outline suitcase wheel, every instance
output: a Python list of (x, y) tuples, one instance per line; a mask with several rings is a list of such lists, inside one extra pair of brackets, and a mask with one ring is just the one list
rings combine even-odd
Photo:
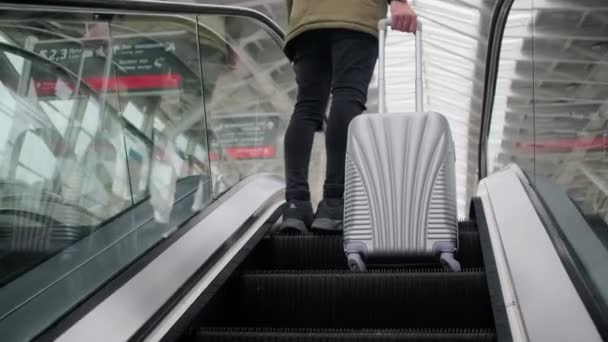
[(454, 254), (452, 253), (444, 252), (446, 253), (441, 253), (440, 258), (440, 260), (441, 264), (446, 271), (456, 272), (460, 272), (461, 270), (461, 266), (459, 262), (454, 258)]
[(349, 269), (352, 271), (364, 271), (366, 270), (366, 266), (359, 253), (351, 253), (347, 255), (347, 260)]

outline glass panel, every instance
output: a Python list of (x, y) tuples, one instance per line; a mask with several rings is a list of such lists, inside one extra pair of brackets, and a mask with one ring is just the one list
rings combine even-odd
[(556, 220), (560, 234), (584, 277), (585, 288), (594, 291), (594, 299), (608, 304), (608, 275), (605, 267), (608, 255), (608, 48), (606, 37), (608, 12), (601, 2), (588, 2), (584, 4), (575, 1), (549, 5), (544, 1), (536, 0), (515, 8), (510, 15), (500, 63), (500, 80), (492, 120), (488, 160), (490, 173), (510, 162), (516, 162), (531, 175), (536, 188)]
[(97, 21), (81, 20), (79, 15), (43, 13), (19, 13), (20, 22), (13, 21), (14, 13), (4, 12), (0, 17), (0, 190), (0, 316), (18, 309), (37, 293), (42, 304), (46, 287), (60, 288), (62, 282), (70, 289), (60, 303), (64, 307), (45, 307), (44, 313), (63, 314), (171, 233), (187, 219), (205, 207), (212, 199), (197, 24), (195, 18), (123, 15)]
[[(0, 173), (1, 194), (0, 199), (0, 261), (11, 260), (0, 268), (0, 286), (6, 285), (41, 262), (93, 232), (99, 224), (128, 207), (132, 201), (130, 193), (124, 191), (128, 186), (126, 169), (115, 167), (124, 162), (122, 133), (117, 120), (117, 113), (111, 105), (99, 105), (116, 99), (105, 84), (93, 89), (79, 76), (80, 66), (84, 63), (105, 73), (107, 79), (111, 79), (110, 59), (107, 55), (109, 35), (101, 34), (85, 48), (80, 42), (61, 39), (57, 33), (38, 28), (39, 21), (22, 21), (17, 28), (6, 17), (0, 23), (5, 42), (0, 44), (0, 94), (3, 105), (2, 116), (2, 161)], [(104, 153), (86, 153), (92, 136), (105, 137)], [(89, 130), (82, 125), (83, 108), (88, 108), (89, 121), (95, 122), (95, 129)], [(82, 28), (89, 24), (81, 21)], [(107, 28), (107, 24), (100, 24), (102, 28)], [(91, 52), (86, 58), (84, 51)]]
[[(196, 19), (185, 17), (178, 19), (161, 19), (163, 25), (158, 25), (159, 17), (129, 15), (115, 19), (110, 27), (114, 43), (115, 65), (119, 85), (118, 96), (124, 115), (130, 123), (126, 125), (127, 135), (127, 153), (132, 189), (136, 198), (141, 198), (149, 189), (156, 219), (160, 222), (169, 222), (173, 203), (195, 189), (197, 183), (206, 184), (210, 181), (208, 175), (209, 170), (207, 153), (197, 156), (193, 154), (197, 146), (204, 151), (208, 151), (205, 124), (205, 116), (197, 38)], [(212, 198), (209, 194), (202, 197), (197, 207), (202, 208)], [(196, 184), (189, 188), (182, 184)], [(141, 178), (149, 174), (151, 179)]]
[(260, 172), (268, 172), (283, 176), (282, 136), (294, 106), (295, 76), (281, 48), (274, 39), (255, 22), (231, 17), (215, 17), (201, 16), (199, 30), (205, 97), (205, 106), (208, 117), (209, 138), (211, 147), (212, 169), (216, 195), (245, 177)]
[(532, 36), (531, 28), (534, 18), (534, 13), (530, 2), (521, 2), (515, 1), (508, 18), (502, 43), (501, 56), (498, 73), (496, 92), (488, 141), (488, 173), (490, 174), (510, 163), (516, 163), (524, 170), (530, 174), (534, 174), (534, 144), (533, 87), (534, 83), (533, 79), (534, 73), (531, 57), (532, 48), (530, 44)]
[(488, 159), (490, 173), (510, 162), (515, 162), (531, 174), (543, 176), (563, 187), (586, 214), (599, 217), (604, 220), (608, 220), (608, 118), (608, 46), (600, 33), (605, 28), (607, 11), (583, 7), (579, 9), (554, 8), (550, 10), (531, 8), (529, 2), (527, 8), (515, 7), (510, 15), (503, 43), (496, 100), (493, 113)]
[(608, 233), (608, 42), (607, 38), (608, 10), (599, 1), (594, 9), (592, 3), (581, 8), (557, 9), (550, 12), (542, 9), (535, 9), (534, 34), (532, 42), (534, 77), (534, 114), (535, 136), (533, 147), (535, 155), (535, 176), (538, 189), (543, 189), (542, 179), (546, 179), (561, 188), (577, 206), (580, 212), (587, 222), (574, 220), (580, 217), (578, 212), (567, 215), (553, 199), (547, 200), (560, 226), (560, 230), (592, 288), (598, 293), (594, 300), (603, 301), (604, 308), (608, 308)]
[(606, 32), (608, 10), (578, 9), (567, 9), (551, 12), (535, 10), (534, 68), (535, 130), (534, 152), (536, 156), (535, 171), (537, 176), (545, 176), (563, 188), (587, 216), (608, 220), (608, 44)]

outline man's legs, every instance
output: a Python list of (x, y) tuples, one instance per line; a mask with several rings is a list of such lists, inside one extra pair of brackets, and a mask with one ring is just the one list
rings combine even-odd
[(338, 230), (342, 228), (345, 161), (348, 126), (353, 118), (363, 112), (366, 108), (368, 88), (378, 56), (378, 41), (374, 36), (364, 33), (346, 30), (334, 30), (330, 35), (332, 71), (332, 102), (326, 135), (327, 168), (324, 189), (324, 198), (319, 207), (312, 228), (319, 230)]
[(288, 203), (284, 213), (281, 230), (292, 230), (305, 232), (312, 222), (313, 213), (310, 201), (310, 193), (308, 181), (308, 173), (312, 147), (315, 132), (322, 128), (323, 118), (329, 96), (331, 81), (331, 58), (329, 46), (325, 37), (326, 33), (322, 31), (312, 31), (303, 34), (294, 41), (294, 67), (298, 89), (297, 102), (286, 132), (284, 144), (286, 183), (286, 199)]

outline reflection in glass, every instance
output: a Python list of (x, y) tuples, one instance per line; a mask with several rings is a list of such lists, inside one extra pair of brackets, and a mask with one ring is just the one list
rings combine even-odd
[(608, 46), (599, 33), (605, 26), (605, 17), (608, 13), (605, 9), (579, 8), (554, 8), (547, 10), (516, 4), (510, 16), (503, 43), (496, 100), (492, 118), (489, 149), (489, 167), (490, 173), (510, 162), (515, 162), (532, 174), (546, 177), (564, 188), (585, 214), (608, 221), (608, 63)]
[(551, 214), (551, 219), (546, 223), (560, 232), (553, 237), (563, 242), (560, 253), (567, 256), (563, 261), (574, 266), (577, 272), (569, 272), (583, 299), (592, 298), (593, 306), (605, 307), (608, 298), (606, 264), (608, 253), (608, 49), (605, 37), (608, 12), (601, 2), (564, 1), (543, 8), (538, 1), (524, 3), (516, 1), (509, 17), (500, 60), (496, 102), (493, 109), (488, 151), (488, 167), (490, 174), (508, 163), (516, 163), (529, 174), (542, 203)]
[[(117, 55), (115, 67), (119, 80), (118, 98), (123, 112), (134, 132), (138, 132), (150, 142), (145, 148), (146, 154), (132, 147), (134, 143), (127, 141), (127, 159), (133, 188), (138, 194), (133, 197), (140, 198), (145, 192), (144, 186), (148, 186), (157, 222), (169, 222), (173, 205), (180, 195), (176, 193), (177, 183), (189, 177), (200, 178), (200, 184), (207, 184), (208, 162), (207, 153), (193, 155), (196, 148), (207, 151), (207, 146), (201, 72), (195, 21), (189, 18), (169, 19), (158, 26), (158, 19), (145, 16), (128, 16), (115, 19), (110, 27), (115, 46), (114, 50)], [(210, 195), (204, 194), (197, 207), (201, 207), (210, 201)], [(144, 183), (145, 177), (141, 177), (143, 171), (149, 178), (149, 183)]]
[[(122, 223), (114, 237), (101, 239), (110, 243), (149, 220), (176, 226), (211, 202), (208, 155), (200, 62), (195, 19), (140, 16), (117, 16), (111, 22), (49, 21), (37, 15), (36, 20), (20, 22), (18, 27), (9, 20), (0, 21), (0, 146), (0, 268), (0, 286), (6, 285), (37, 265), (92, 233), (107, 230), (118, 217), (130, 217), (130, 209), (145, 203), (153, 206), (139, 210), (138, 220), (130, 220), (134, 226)], [(196, 194), (186, 210), (174, 211), (174, 204), (191, 194)], [(142, 244), (134, 254), (142, 253), (152, 246)], [(156, 242), (164, 236), (159, 232)]]
[[(0, 193), (0, 260), (13, 260), (3, 264), (0, 280), (0, 285), (5, 284), (36, 264), (87, 235), (106, 219), (125, 209), (132, 201), (127, 191), (127, 170), (119, 167), (122, 157), (119, 151), (122, 146), (122, 130), (111, 107), (99, 105), (101, 99), (112, 97), (101, 87), (96, 94), (78, 75), (78, 66), (83, 63), (83, 58), (75, 58), (73, 54), (83, 54), (84, 49), (75, 47), (70, 40), (63, 46), (55, 39), (47, 35), (37, 36), (35, 30), (25, 37), (27, 30), (20, 30), (13, 44), (0, 42), (0, 67), (2, 74), (0, 81), (0, 95), (3, 103), (2, 114), (1, 156)], [(90, 47), (102, 52), (109, 38), (101, 35)], [(89, 62), (94, 67), (103, 68), (110, 60), (104, 56), (98, 56)], [(95, 121), (94, 127), (84, 127), (82, 114), (86, 108), (88, 122)], [(96, 143), (104, 136), (104, 147)], [(23, 39), (23, 46), (19, 46), (20, 35)], [(89, 153), (102, 148), (103, 152)], [(11, 29), (2, 31), (8, 35)]]
[(274, 173), (283, 176), (282, 136), (293, 108), (295, 86), (293, 72), (279, 45), (271, 36), (254, 22), (238, 18), (199, 16), (199, 34), (202, 64), (211, 163), (216, 195), (245, 177), (260, 172)]

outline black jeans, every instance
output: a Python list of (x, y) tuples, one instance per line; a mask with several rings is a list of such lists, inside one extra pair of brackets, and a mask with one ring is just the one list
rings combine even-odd
[(342, 198), (344, 189), (345, 158), (348, 126), (352, 119), (366, 109), (367, 93), (378, 55), (378, 45), (377, 38), (369, 34), (350, 30), (324, 29), (304, 33), (295, 39), (288, 47), (292, 53), (298, 88), (297, 102), (285, 135), (286, 200), (310, 200), (310, 194), (308, 182), (308, 173), (312, 147), (315, 132), (321, 130), (330, 93), (332, 98), (326, 133), (326, 142), (327, 164), (323, 198)]

